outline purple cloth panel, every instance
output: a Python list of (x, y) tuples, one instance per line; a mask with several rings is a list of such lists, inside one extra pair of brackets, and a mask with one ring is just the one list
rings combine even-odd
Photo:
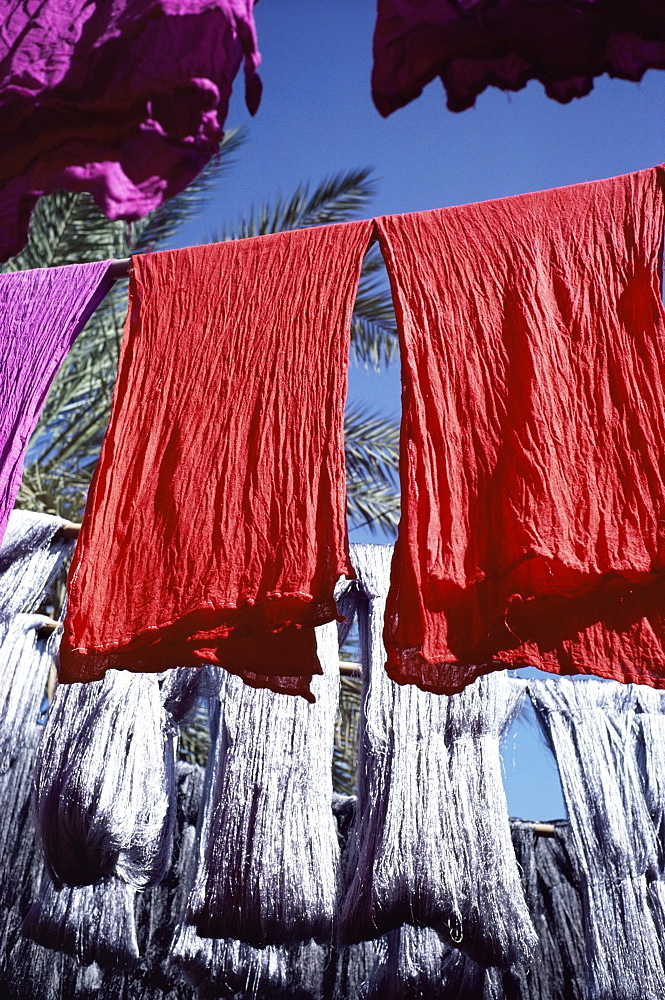
[(30, 215), (39, 195), (61, 188), (91, 193), (100, 209), (111, 219), (137, 220), (188, 185), (218, 149), (234, 78), (244, 60), (247, 105), (253, 114), (258, 108), (262, 85), (256, 71), (260, 62), (253, 14), (254, 0), (40, 0), (0, 0), (0, 261), (17, 253), (26, 242)]
[(110, 287), (109, 261), (0, 274), (0, 538), (1, 542), (20, 484), (26, 449), (53, 380), (74, 340)]
[(665, 4), (660, 0), (378, 0), (378, 14), (374, 38), (373, 99), (378, 111), (385, 117), (420, 95), (424, 86), (438, 76), (444, 85), (450, 110), (461, 111), (473, 105), (477, 96), (489, 85), (512, 91), (520, 89), (531, 79), (541, 80), (548, 96), (563, 103), (585, 95), (593, 88), (593, 78), (603, 73), (637, 82), (648, 68), (665, 68)]

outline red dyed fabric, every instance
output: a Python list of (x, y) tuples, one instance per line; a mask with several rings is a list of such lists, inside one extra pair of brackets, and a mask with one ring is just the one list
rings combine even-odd
[(548, 96), (563, 103), (590, 93), (594, 77), (604, 74), (629, 80), (639, 81), (648, 68), (665, 68), (665, 6), (658, 0), (378, 0), (378, 13), (374, 39), (374, 63), (372, 75), (372, 93), (376, 107), (384, 117), (418, 97), (425, 86), (438, 76), (446, 89), (448, 108), (459, 112), (473, 105), (477, 96), (490, 85), (512, 91), (522, 89), (531, 78), (541, 80)]
[(343, 423), (351, 318), (361, 264), (374, 226), (370, 220), (134, 257), (129, 308), (112, 414), (70, 572), (68, 609), (61, 654), (61, 681), (86, 681), (100, 677), (110, 666), (145, 672), (211, 661), (243, 676), (250, 683), (308, 695), (311, 676), (319, 671), (313, 627), (337, 618), (332, 588), (340, 575), (352, 575), (346, 533)]
[(533, 665), (555, 673), (587, 673), (665, 687), (665, 317), (661, 300), (664, 167), (622, 177), (474, 205), (377, 220), (400, 321), (404, 388), (401, 461), (402, 511), (385, 627), (389, 674), (396, 680), (447, 694), (459, 690), (478, 675), (503, 666)]
[(0, 0), (0, 261), (18, 253), (26, 242), (31, 212), (39, 196), (60, 188), (75, 192), (89, 192), (109, 219), (138, 220), (186, 187), (218, 150), (234, 79), (244, 62), (247, 106), (252, 114), (258, 109), (262, 85), (256, 70), (260, 62), (253, 11), (255, 0), (38, 0)]

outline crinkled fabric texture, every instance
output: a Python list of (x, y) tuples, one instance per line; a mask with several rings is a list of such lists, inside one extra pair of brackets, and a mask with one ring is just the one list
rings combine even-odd
[(457, 692), (479, 674), (504, 666), (529, 664), (555, 673), (586, 673), (665, 687), (664, 547), (665, 485), (665, 328), (660, 279), (663, 221), (662, 166), (617, 178), (474, 205), (379, 219), (377, 224), (392, 283), (400, 326), (404, 386), (401, 455), (402, 514), (387, 606), (385, 636), (389, 676), (438, 692)]
[(438, 76), (446, 89), (448, 109), (459, 112), (473, 105), (477, 96), (490, 85), (511, 91), (522, 89), (531, 78), (543, 83), (547, 96), (563, 103), (590, 93), (594, 77), (604, 74), (638, 82), (648, 68), (665, 68), (665, 10), (657, 0), (379, 0), (374, 40), (374, 63), (372, 75), (372, 95), (377, 108), (384, 117), (418, 97), (424, 87)]
[(0, 0), (0, 150), (0, 260), (16, 254), (26, 242), (30, 214), (39, 196), (60, 188), (91, 193), (101, 210), (111, 219), (137, 220), (188, 185), (218, 149), (234, 79), (244, 59), (247, 105), (253, 114), (258, 108), (262, 86), (256, 71), (260, 62), (253, 14), (254, 0), (49, 0), (35, 5), (23, 0)]
[(0, 538), (1, 542), (20, 485), (24, 456), (50, 386), (74, 340), (110, 287), (107, 261), (0, 274)]
[(351, 318), (362, 259), (373, 228), (370, 220), (136, 257), (130, 287), (130, 306), (111, 418), (70, 573), (69, 601), (61, 659), (61, 680), (88, 680), (101, 676), (108, 667), (157, 672), (171, 666), (213, 663), (243, 676), (248, 683), (309, 696), (310, 676), (319, 672), (314, 627), (337, 618), (333, 589), (339, 575), (352, 575), (346, 533), (343, 423)]

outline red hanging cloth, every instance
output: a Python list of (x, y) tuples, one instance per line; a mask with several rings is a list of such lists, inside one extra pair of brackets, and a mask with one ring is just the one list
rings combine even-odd
[(308, 695), (311, 676), (319, 671), (313, 627), (337, 618), (332, 587), (341, 574), (351, 575), (346, 528), (343, 424), (351, 318), (362, 259), (371, 237), (372, 221), (329, 226), (135, 257), (130, 285), (130, 303), (111, 418), (70, 573), (68, 609), (61, 653), (61, 681), (98, 679), (109, 666), (156, 672), (172, 666), (214, 662), (256, 684)]
[(664, 167), (617, 178), (485, 203), (376, 220), (400, 322), (404, 389), (401, 458), (402, 518), (393, 566), (385, 631), (390, 676), (439, 692), (457, 692), (479, 674), (504, 666), (532, 665), (557, 673), (588, 673), (665, 687), (665, 316), (661, 299)]

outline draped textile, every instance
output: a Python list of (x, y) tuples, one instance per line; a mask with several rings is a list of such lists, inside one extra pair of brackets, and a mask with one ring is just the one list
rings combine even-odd
[(254, 0), (46, 0), (32, 5), (23, 0), (0, 0), (0, 150), (0, 261), (17, 253), (26, 241), (30, 215), (39, 196), (60, 189), (90, 193), (109, 219), (139, 219), (187, 186), (218, 149), (234, 79), (244, 59), (247, 105), (253, 114), (258, 108), (262, 86), (256, 71), (260, 61), (253, 15)]
[(110, 667), (159, 671), (169, 666), (214, 663), (242, 676), (252, 684), (308, 695), (310, 677), (319, 672), (314, 627), (337, 618), (333, 589), (340, 574), (352, 575), (347, 551), (343, 425), (351, 318), (361, 263), (374, 224), (370, 221), (309, 229), (134, 258), (129, 311), (110, 422), (70, 572), (69, 603), (61, 655), (61, 680), (93, 680)]
[(665, 620), (661, 612), (665, 585), (665, 435), (664, 316), (660, 276), (663, 223), (662, 166), (616, 178), (478, 204), (376, 220), (399, 316), (404, 384), (401, 453), (402, 513), (386, 616), (387, 669), (394, 679), (446, 694), (459, 690), (477, 675), (503, 666), (529, 664), (557, 673), (593, 673), (618, 680), (665, 686)]
[(109, 261), (0, 274), (0, 538), (1, 542), (20, 484), (24, 458), (30, 436), (35, 427), (49, 388), (74, 340), (110, 287), (108, 275)]
[(638, 82), (649, 67), (665, 68), (665, 12), (656, 0), (466, 0), (379, 0), (374, 40), (374, 63), (372, 75), (372, 94), (376, 107), (384, 117), (418, 97), (424, 87), (438, 76), (446, 91), (449, 110), (461, 111), (473, 105), (477, 96), (490, 85), (511, 91), (522, 89), (531, 78), (541, 80), (549, 97), (563, 103), (590, 93), (594, 77), (604, 74)]

